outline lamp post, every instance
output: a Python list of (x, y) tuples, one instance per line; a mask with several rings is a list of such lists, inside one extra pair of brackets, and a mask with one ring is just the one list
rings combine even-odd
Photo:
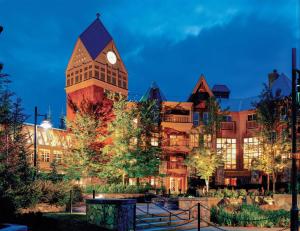
[(298, 108), (296, 99), (297, 95), (296, 83), (297, 81), (297, 71), (299, 74), (299, 70), (296, 69), (296, 48), (293, 48), (292, 51), (292, 161), (291, 178), (292, 200), (292, 207), (290, 213), (291, 226), (291, 231), (298, 231), (299, 223), (299, 219), (298, 217), (299, 211), (297, 203), (297, 167), (296, 158), (297, 150), (296, 139), (297, 133), (296, 129), (297, 115)]
[(47, 114), (38, 114), (38, 110), (36, 106), (35, 108), (34, 115), (34, 162), (34, 179), (36, 178), (37, 172), (37, 159), (38, 161), (37, 154), (37, 120), (39, 116), (45, 117), (41, 124), (40, 126), (45, 129), (48, 129), (52, 127), (52, 126), (51, 122), (47, 119)]

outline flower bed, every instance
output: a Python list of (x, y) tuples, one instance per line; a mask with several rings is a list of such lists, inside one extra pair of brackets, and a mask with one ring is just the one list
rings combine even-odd
[(284, 210), (271, 211), (267, 211), (262, 209), (255, 205), (248, 205), (244, 204), (239, 206), (231, 206), (233, 205), (225, 206), (213, 206), (211, 209), (211, 214), (210, 218), (212, 222), (224, 226), (243, 226), (252, 227), (250, 226), (259, 227), (288, 227), (290, 222), (289, 217), (289, 212)]

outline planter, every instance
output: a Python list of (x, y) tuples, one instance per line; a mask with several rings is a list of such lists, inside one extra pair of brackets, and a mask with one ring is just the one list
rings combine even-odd
[(179, 203), (178, 198), (171, 198), (167, 200), (165, 207), (170, 210), (178, 210), (179, 208)]

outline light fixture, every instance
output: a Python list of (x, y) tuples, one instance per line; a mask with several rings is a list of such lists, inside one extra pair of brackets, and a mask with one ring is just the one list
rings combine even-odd
[(48, 129), (52, 128), (52, 125), (50, 121), (46, 119), (44, 119), (41, 124), (40, 127), (41, 127), (47, 130)]

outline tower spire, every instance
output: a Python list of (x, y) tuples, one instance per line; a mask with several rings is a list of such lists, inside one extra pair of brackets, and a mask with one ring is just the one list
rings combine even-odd
[(97, 14), (96, 12), (96, 18), (99, 19), (100, 15), (99, 11)]

